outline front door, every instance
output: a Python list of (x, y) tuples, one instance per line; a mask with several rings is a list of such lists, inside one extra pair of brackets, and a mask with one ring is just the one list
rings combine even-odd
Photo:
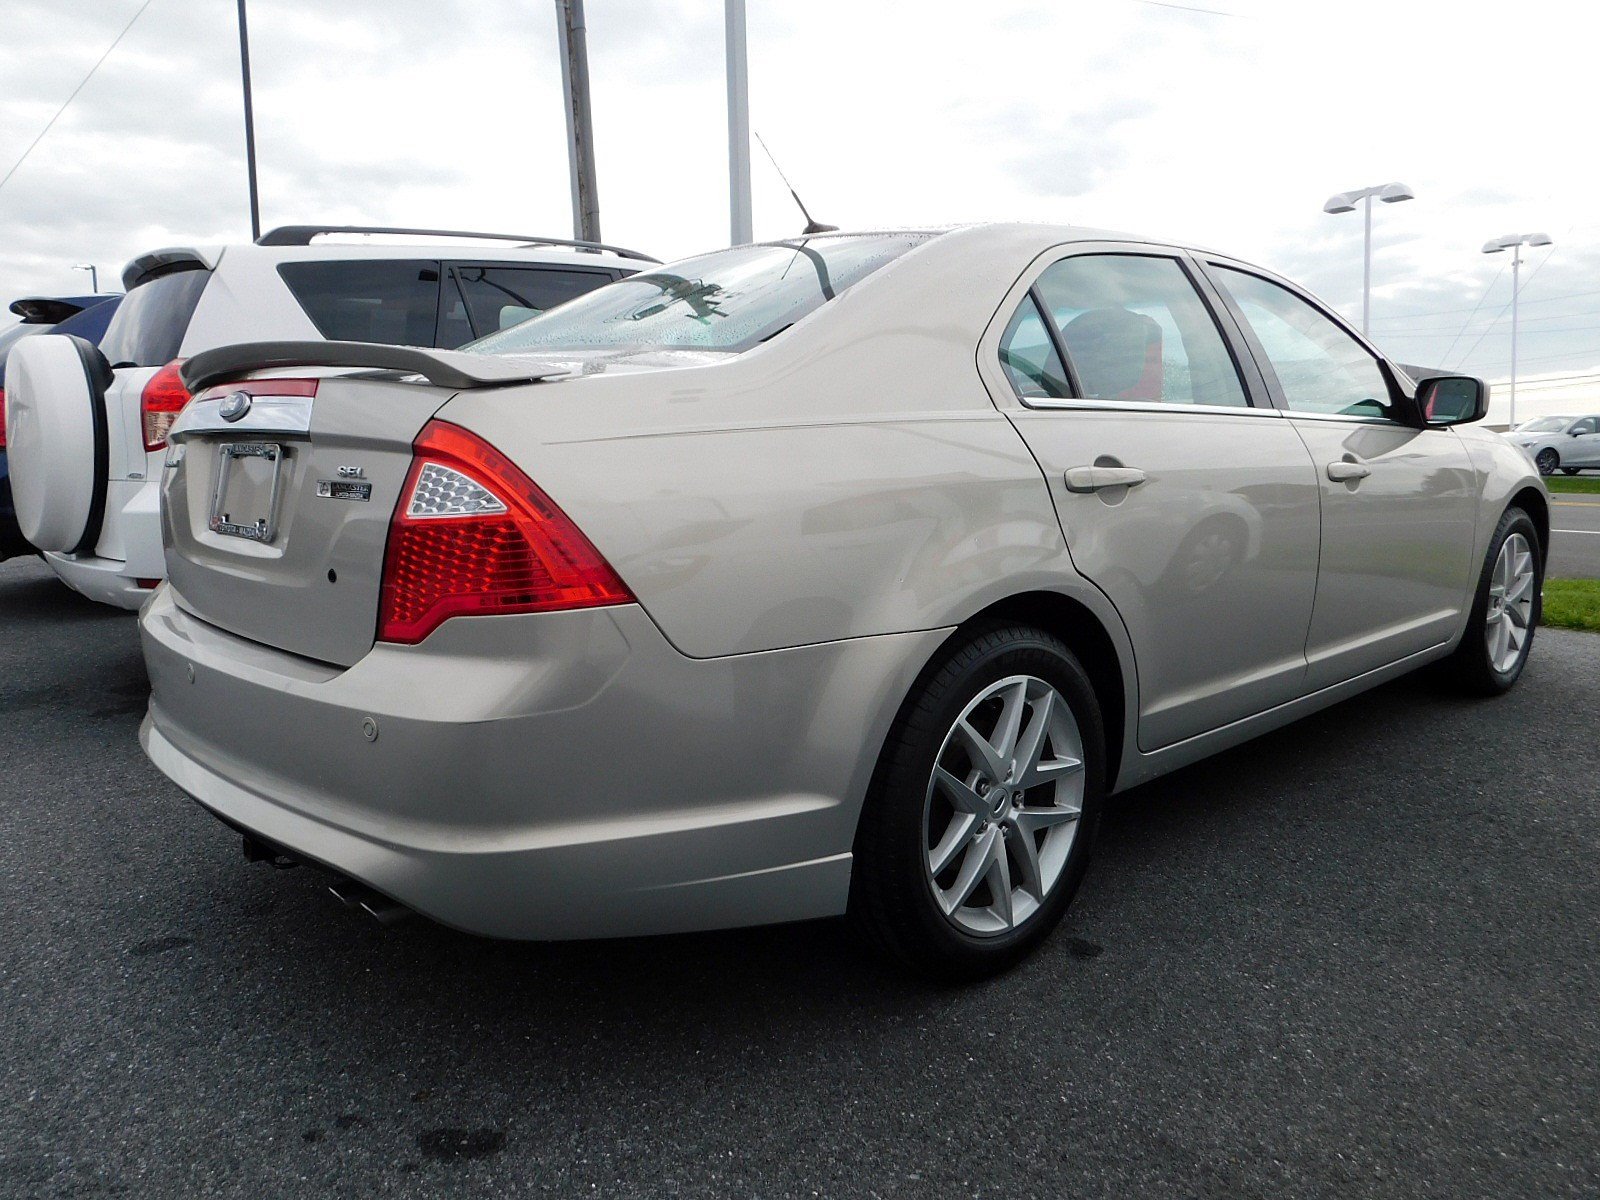
[(1314, 598), (1318, 545), (1318, 484), (1306, 447), (1280, 412), (1253, 405), (1239, 368), (1181, 254), (1094, 249), (1065, 256), (1044, 269), (1014, 309), (991, 355), (1018, 403), (1006, 410), (1045, 471), (1074, 566), (1112, 599), (1134, 645), (1139, 688), (1139, 748), (1152, 751), (1267, 709), (1300, 694), (1305, 669), (1304, 646)]
[(1375, 355), (1330, 315), (1296, 291), (1247, 269), (1212, 261), (1208, 272), (1231, 304), (1266, 380), (1315, 463), (1322, 500), (1322, 541), (1316, 600), (1306, 647), (1308, 691), (1340, 682), (1446, 642), (1460, 626), (1477, 570), (1473, 552), (1479, 497), (1476, 474), (1463, 444), (1452, 430), (1422, 428)]
[(1589, 416), (1581, 419), (1568, 429), (1568, 445), (1561, 450), (1561, 462), (1564, 467), (1585, 468), (1600, 467), (1600, 416)]

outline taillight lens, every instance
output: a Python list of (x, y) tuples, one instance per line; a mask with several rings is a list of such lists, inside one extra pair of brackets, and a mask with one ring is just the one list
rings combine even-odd
[(529, 478), (492, 446), (458, 426), (434, 419), (416, 438), (412, 463), (391, 523), (383, 568), (378, 639), (403, 644), (417, 644), (450, 616), (537, 612), (632, 603), (632, 593), (581, 531)]
[(252, 398), (264, 396), (283, 396), (316, 397), (319, 380), (302, 378), (263, 378), (213, 385), (205, 389), (197, 398), (203, 400), (223, 397), (235, 391), (247, 391)]
[(0, 388), (0, 449), (4, 449), (6, 445), (5, 399), (5, 393), (3, 388)]
[(144, 444), (147, 451), (157, 451), (165, 446), (169, 429), (192, 397), (181, 380), (180, 369), (184, 359), (175, 359), (159, 369), (147, 382), (141, 394), (141, 406)]

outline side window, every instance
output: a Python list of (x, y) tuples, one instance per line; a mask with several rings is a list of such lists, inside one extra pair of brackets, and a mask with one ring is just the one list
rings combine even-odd
[(419, 260), (369, 259), (365, 260), (315, 260), (282, 264), (277, 268), (291, 293), (326, 339), (427, 347), (434, 345), (439, 289), (439, 268), (435, 262)]
[(457, 265), (451, 270), (468, 311), (474, 334), (480, 337), (502, 330), (612, 281), (609, 273), (548, 268), (474, 265)]
[(1065, 398), (1071, 395), (1060, 359), (1031, 293), (1019, 307), (1006, 328), (999, 345), (999, 359), (1015, 391), (1021, 398)]
[(1049, 267), (1035, 284), (1035, 292), (1058, 333), (1084, 398), (1224, 406), (1249, 405), (1236, 367), (1216, 323), (1184, 269), (1172, 258), (1131, 255), (1086, 255), (1065, 259)]
[(1264, 351), (1290, 410), (1307, 413), (1398, 418), (1388, 384), (1376, 358), (1330, 318), (1289, 290), (1257, 276), (1229, 268), (1214, 268), (1219, 283), (1232, 297)]
[(1600, 431), (1600, 418), (1588, 417), (1578, 422), (1569, 432), (1584, 435), (1594, 434)]

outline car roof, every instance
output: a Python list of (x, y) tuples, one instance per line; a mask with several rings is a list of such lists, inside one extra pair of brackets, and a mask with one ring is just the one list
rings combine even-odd
[(364, 239), (358, 241), (318, 240), (309, 244), (260, 246), (253, 243), (164, 247), (141, 254), (126, 264), (121, 277), (127, 290), (176, 269), (216, 269), (225, 256), (256, 255), (277, 262), (373, 260), (424, 258), (457, 261), (523, 263), (549, 266), (584, 267), (633, 272), (653, 264), (607, 251), (483, 241), (413, 241)]

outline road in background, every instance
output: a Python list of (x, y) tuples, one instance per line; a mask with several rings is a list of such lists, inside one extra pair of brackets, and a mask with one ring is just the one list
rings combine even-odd
[(1461, 700), (1422, 677), (1396, 683), (1118, 799), (1102, 833), (1097, 860), (1064, 927), (1019, 970), (982, 986), (939, 990), (901, 977), (828, 923), (692, 937), (548, 946), (487, 942), (417, 921), (387, 930), (335, 904), (312, 873), (245, 865), (232, 835), (149, 767), (135, 741), (147, 689), (131, 617), (77, 599), (30, 561), (0, 567), (0, 764), (0, 1195), (823, 1197), (1591, 1197), (1600, 1192), (1600, 829), (1594, 781), (1600, 777), (1600, 637), (1542, 630), (1521, 687), (1501, 700)]
[(1551, 578), (1600, 578), (1600, 495), (1553, 493), (1551, 515), (1552, 534), (1550, 560), (1547, 567), (1547, 576)]

